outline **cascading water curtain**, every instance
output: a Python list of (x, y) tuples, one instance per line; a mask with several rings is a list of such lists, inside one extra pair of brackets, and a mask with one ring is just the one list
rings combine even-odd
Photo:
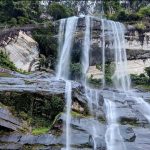
[[(66, 81), (65, 95), (66, 101), (66, 150), (70, 150), (71, 138), (70, 124), (71, 120), (71, 109), (72, 99), (71, 94), (72, 96), (72, 90), (71, 81), (69, 81), (70, 63), (70, 58), (72, 46), (74, 44), (72, 44), (74, 36), (74, 32), (75, 33), (78, 20), (78, 17), (71, 17), (67, 19), (66, 23), (64, 39), (64, 43), (62, 44), (61, 42), (62, 37), (63, 36), (58, 37), (61, 38), (59, 41), (62, 46), (60, 45), (59, 50), (60, 48), (60, 54), (58, 63), (57, 68), (57, 79), (62, 79)], [(60, 25), (65, 25), (64, 20), (62, 20)], [(64, 27), (60, 27), (60, 33), (62, 29), (63, 32), (64, 31)]]
[(108, 21), (110, 25), (110, 27), (112, 31), (113, 43), (113, 47), (115, 55), (115, 71), (112, 77), (115, 87), (119, 90), (123, 90), (124, 92), (129, 90), (130, 86), (130, 81), (127, 69), (127, 58), (125, 48), (125, 41), (124, 36), (125, 28), (122, 23), (112, 21)]

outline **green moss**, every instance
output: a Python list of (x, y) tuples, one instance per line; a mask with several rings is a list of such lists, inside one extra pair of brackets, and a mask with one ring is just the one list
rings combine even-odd
[(138, 124), (137, 120), (128, 118), (121, 118), (119, 121), (120, 124), (124, 125), (128, 124), (129, 125), (135, 126), (139, 126), (139, 122)]
[(132, 87), (143, 90), (146, 92), (150, 91), (150, 85), (136, 85)]
[(10, 73), (0, 72), (0, 77), (13, 77), (13, 75), (9, 74)]
[(87, 118), (91, 117), (91, 115), (87, 115), (83, 114), (73, 111), (71, 111), (71, 113), (72, 117), (77, 118)]
[(32, 130), (32, 134), (34, 135), (38, 135), (48, 133), (49, 129), (47, 126), (47, 128), (45, 127), (41, 128), (36, 128)]
[(106, 118), (105, 120), (104, 116), (99, 116), (98, 119), (101, 123), (106, 123)]

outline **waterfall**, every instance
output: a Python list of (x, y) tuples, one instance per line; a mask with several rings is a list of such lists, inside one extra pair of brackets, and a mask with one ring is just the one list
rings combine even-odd
[(117, 122), (116, 108), (115, 103), (107, 99), (105, 99), (106, 114), (108, 126), (105, 134), (105, 138), (106, 142), (107, 150), (126, 150), (126, 148), (122, 137), (120, 133), (119, 126)]
[(122, 23), (111, 21), (109, 21), (110, 26), (112, 31), (113, 41), (113, 47), (115, 55), (115, 71), (112, 77), (114, 83), (116, 88), (119, 89), (123, 90), (124, 92), (129, 90), (130, 86), (130, 82), (127, 70), (127, 58), (125, 50), (125, 43), (124, 36), (125, 28)]
[(76, 29), (78, 18), (76, 17), (71, 17), (67, 19), (66, 28), (64, 42), (61, 52), (57, 67), (57, 79), (63, 78), (64, 79), (69, 79), (69, 73), (70, 61), (70, 57), (72, 45), (73, 37), (74, 37), (74, 33)]
[[(115, 88), (122, 91), (128, 97), (130, 90), (130, 77), (127, 71), (127, 59), (125, 47), (125, 37), (124, 39), (125, 28), (123, 24), (105, 19), (101, 19), (102, 34), (101, 36), (102, 58), (102, 62), (103, 80), (102, 78), (103, 87), (105, 87), (105, 75), (106, 77), (105, 69), (106, 57), (105, 59), (106, 49), (105, 45), (107, 41), (111, 42), (111, 48), (109, 44), (109, 48), (113, 51), (114, 55), (114, 61), (115, 69), (112, 78)], [(72, 100), (72, 88), (71, 81), (69, 81), (70, 69), (70, 62), (72, 45), (73, 45), (74, 34), (76, 30), (78, 19), (78, 17), (69, 17), (71, 18), (61, 20), (59, 30), (59, 41), (58, 39), (59, 47), (58, 49), (59, 53), (59, 59), (57, 67), (57, 79), (61, 79), (65, 80), (66, 84), (65, 88), (66, 108), (66, 149), (69, 150), (71, 149), (70, 145), (71, 141), (71, 130), (70, 126), (71, 120), (71, 113), (70, 115)], [(85, 16), (85, 30), (83, 42), (81, 63), (82, 67), (82, 83), (85, 88), (85, 94), (87, 98), (88, 104), (89, 109), (94, 121), (91, 122), (91, 131), (89, 131), (92, 137), (94, 143), (93, 148), (95, 150), (97, 149), (97, 144), (95, 139), (98, 137), (99, 139), (98, 130), (99, 124), (97, 123), (98, 118), (99, 102), (99, 89), (93, 89), (90, 87), (86, 76), (90, 65), (89, 60), (89, 56), (91, 44), (91, 39), (92, 35), (91, 33), (93, 17)], [(105, 135), (105, 139), (107, 147), (107, 150), (126, 150), (126, 146), (120, 133), (119, 125), (117, 122), (117, 114), (116, 110), (115, 97), (111, 100), (104, 98), (106, 110), (106, 115), (108, 124), (107, 129)], [(137, 103), (141, 103), (143, 107), (139, 107), (141, 112), (150, 122), (150, 116), (149, 105), (141, 98), (136, 97), (133, 93), (130, 95)], [(100, 19), (97, 20), (100, 21)]]
[[(57, 79), (64, 79), (66, 82), (65, 92), (66, 106), (66, 150), (70, 150), (71, 136), (70, 128), (71, 116), (71, 109), (72, 99), (71, 94), (72, 96), (72, 90), (71, 81), (69, 81), (69, 77), (70, 59), (71, 51), (74, 35), (76, 29), (78, 18), (79, 17), (71, 17), (67, 19), (66, 24), (66, 29), (64, 26), (65, 22), (64, 18), (62, 21), (61, 19), (60, 27), (61, 25), (63, 26), (59, 28), (59, 46), (60, 54), (58, 63), (57, 68)], [(65, 28), (64, 42), (60, 40), (63, 40), (63, 35), (60, 34), (64, 31)], [(62, 47), (62, 51), (61, 49)]]

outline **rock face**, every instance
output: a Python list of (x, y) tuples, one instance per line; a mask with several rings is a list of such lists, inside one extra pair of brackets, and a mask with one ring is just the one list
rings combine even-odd
[[(22, 69), (23, 70), (28, 71), (30, 63), (35, 59), (38, 58), (39, 53), (38, 48), (38, 43), (32, 39), (32, 38), (22, 31), (20, 31), (18, 35), (13, 38), (9, 37), (7, 41), (2, 41), (6, 43), (2, 45), (4, 46), (0, 48), (9, 55), (11, 61), (15, 64), (18, 69)], [(34, 68), (33, 69), (34, 71)]]
[[(107, 115), (106, 110), (105, 99), (109, 99), (109, 100), (114, 102), (116, 107), (116, 115), (118, 123), (118, 127), (123, 140), (125, 145), (128, 149), (137, 150), (141, 147), (146, 150), (150, 149), (149, 134), (149, 125), (147, 120), (142, 114), (139, 110), (139, 105), (131, 96), (127, 97), (124, 93), (108, 89), (98, 91), (98, 107), (94, 107), (94, 100), (92, 101), (93, 109), (95, 113), (91, 113), (94, 115), (89, 115), (89, 113), (85, 113), (86, 109), (88, 109), (87, 100), (85, 94), (85, 90), (82, 85), (76, 82), (72, 82), (72, 98), (73, 102), (72, 105), (72, 109), (76, 112), (72, 113), (71, 126), (71, 135), (70, 133), (71, 144), (74, 148), (76, 150), (80, 149), (84, 150), (92, 150), (95, 141), (96, 143), (97, 150), (106, 150), (107, 144), (105, 140), (105, 135), (108, 128)], [(0, 78), (0, 101), (5, 104), (12, 105), (8, 102), (16, 101), (15, 105), (21, 101), (19, 106), (22, 107), (21, 103), (23, 103), (21, 98), (25, 98), (25, 102), (28, 103), (34, 99), (40, 108), (38, 111), (43, 108), (42, 102), (47, 100), (51, 100), (52, 95), (60, 96), (64, 102), (65, 86), (65, 82), (62, 80), (58, 80), (52, 75), (45, 73), (36, 73), (29, 75), (23, 75), (13, 72), (13, 78)], [(11, 115), (11, 113), (7, 111), (3, 108), (1, 108), (0, 111), (0, 127), (3, 131), (4, 126), (8, 130), (16, 132), (10, 132), (6, 134), (0, 134), (0, 149), (20, 149), (24, 148), (29, 149), (33, 148), (34, 146), (38, 149), (48, 149), (61, 150), (61, 148), (65, 147), (66, 142), (65, 127), (64, 128), (64, 132), (56, 136), (53, 131), (58, 124), (60, 127), (60, 120), (66, 121), (66, 116), (62, 112), (56, 120), (51, 129), (48, 133), (39, 135), (33, 135), (29, 133), (18, 132), (22, 126), (21, 122), (17, 119)], [(148, 101), (150, 100), (150, 93), (135, 93)], [(8, 123), (1, 121), (2, 120), (12, 123), (8, 127)], [(28, 112), (31, 107), (27, 107)], [(25, 97), (24, 93), (29, 95)], [(36, 112), (36, 104), (34, 108)], [(116, 138), (118, 142), (121, 140)], [(43, 116), (44, 117), (44, 112), (42, 112)], [(52, 104), (52, 101), (48, 102)]]
[(0, 126), (7, 130), (13, 131), (17, 131), (25, 129), (23, 127), (23, 123), (17, 118), (13, 117), (13, 116), (9, 111), (9, 110), (3, 107), (4, 108), (0, 107)]

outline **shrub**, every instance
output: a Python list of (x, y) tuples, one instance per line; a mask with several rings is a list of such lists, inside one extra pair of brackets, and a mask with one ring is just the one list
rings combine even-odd
[(139, 17), (150, 17), (150, 6), (146, 6), (141, 8), (140, 8), (137, 14), (138, 14)]
[(9, 22), (10, 25), (15, 26), (17, 25), (17, 19), (16, 18), (12, 18)]
[(17, 69), (14, 64), (14, 63), (10, 61), (9, 56), (7, 54), (0, 50), (0, 66), (5, 68), (10, 69), (14, 71), (17, 71)]
[(133, 74), (131, 74), (131, 77), (130, 75), (132, 83), (136, 85), (141, 85), (149, 83), (148, 82), (148, 78), (143, 74), (139, 75)]
[(141, 23), (138, 23), (135, 25), (136, 29), (140, 30), (144, 30), (146, 27), (144, 23), (140, 22)]
[(44, 107), (43, 106), (43, 111), (46, 115), (48, 119), (49, 118), (53, 120), (55, 117), (57, 115), (61, 112), (63, 112), (64, 106), (64, 102), (62, 98), (54, 95), (54, 96), (51, 97), (50, 102), (49, 100), (45, 100)]
[(117, 14), (113, 14), (115, 15), (111, 16), (113, 20), (114, 19), (120, 21), (136, 21), (140, 19), (141, 18), (138, 14), (134, 13), (128, 12), (126, 10), (122, 10)]
[(118, 14), (116, 18), (116, 20), (120, 21), (124, 21), (128, 20), (128, 14), (125, 10), (121, 10)]
[(145, 70), (145, 71), (149, 78), (150, 78), (150, 67), (146, 67)]
[(18, 23), (19, 25), (23, 25), (29, 22), (28, 18), (24, 17), (18, 17)]
[(81, 68), (81, 64), (79, 63), (75, 63), (71, 64), (70, 68), (71, 66), (71, 79), (80, 79), (82, 73)]

